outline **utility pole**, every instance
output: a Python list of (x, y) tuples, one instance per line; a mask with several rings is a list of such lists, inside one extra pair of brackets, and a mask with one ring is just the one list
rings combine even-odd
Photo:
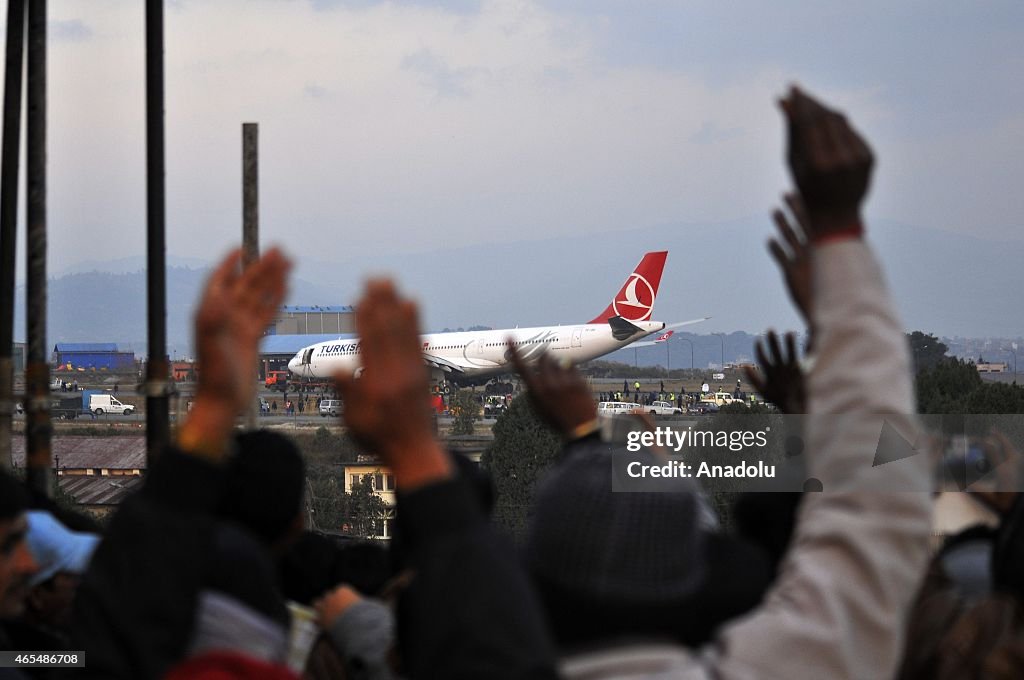
[(146, 0), (146, 123), (147, 153), (147, 309), (148, 353), (145, 386), (147, 417), (147, 460), (151, 466), (170, 441), (168, 381), (169, 369), (166, 351), (166, 296), (165, 181), (163, 11), (162, 0)]
[[(243, 150), (242, 154), (243, 172), (243, 266), (248, 267), (259, 259), (258, 166), (258, 123), (243, 123), (242, 128)], [(257, 429), (258, 398), (250, 402), (246, 417), (247, 429)], [(254, 368), (258, 372), (258, 364)]]
[(20, 131), (21, 121), (25, 26), (25, 0), (9, 0), (6, 33), (5, 78), (1, 161), (2, 173), (0, 177), (0, 467), (10, 468), (14, 464), (11, 459), (13, 431), (12, 420), (15, 406), (14, 385), (13, 335), (16, 258)]
[(49, 408), (49, 368), (46, 343), (47, 293), (46, 262), (47, 243), (46, 186), (46, 0), (33, 0), (28, 6), (26, 165), (27, 187), (26, 216), (27, 229), (26, 306), (27, 350), (26, 381), (26, 483), (32, 489), (50, 496), (51, 454), (51, 424)]

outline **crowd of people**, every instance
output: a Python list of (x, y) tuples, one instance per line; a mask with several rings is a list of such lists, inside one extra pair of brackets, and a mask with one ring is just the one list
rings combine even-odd
[[(236, 418), (253, 399), (250, 375), (260, 337), (284, 298), (289, 261), (275, 248), (243, 270), (238, 252), (225, 259), (212, 275), (198, 305), (195, 328), (200, 377), (188, 416), (141, 486), (103, 529), (28, 493), (14, 477), (0, 474), (0, 648), (84, 650), (85, 662), (73, 675), (100, 678), (746, 678), (1012, 678), (1024, 676), (1024, 503), (1015, 492), (977, 494), (1001, 520), (996, 528), (972, 529), (933, 549), (929, 457), (913, 455), (880, 468), (867, 464), (877, 449), (879, 415), (911, 441), (918, 441), (909, 349), (860, 216), (874, 164), (871, 149), (845, 118), (794, 87), (780, 103), (788, 131), (788, 163), (797, 189), (775, 218), (780, 234), (769, 246), (808, 329), (814, 361), (802, 365), (793, 337), (770, 334), (757, 350), (761, 370), (747, 376), (764, 397), (788, 412), (810, 414), (804, 435), (808, 474), (818, 485), (801, 493), (747, 494), (737, 502), (735, 531), (724, 531), (691, 479), (673, 479), (654, 492), (613, 492), (613, 444), (603, 440), (592, 397), (577, 370), (544, 356), (530, 366), (508, 347), (535, 410), (565, 441), (561, 456), (535, 490), (529, 530), (522, 545), (512, 545), (489, 520), (495, 494), (485, 472), (446, 451), (433, 433), (428, 377), (422, 360), (416, 307), (387, 280), (371, 280), (356, 311), (363, 349), (363, 374), (337, 378), (348, 433), (392, 470), (398, 490), (398, 528), (389, 546), (344, 546), (303, 530), (304, 468), (293, 442), (269, 431), (236, 433)], [(59, 669), (3, 669), (0, 677), (59, 677)], [(651, 465), (663, 460), (661, 451), (644, 449), (634, 455)], [(900, 492), (871, 491), (878, 476)]]

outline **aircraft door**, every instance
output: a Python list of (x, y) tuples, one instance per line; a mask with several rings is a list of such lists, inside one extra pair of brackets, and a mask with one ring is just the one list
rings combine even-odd
[(582, 347), (582, 328), (578, 327), (573, 329), (572, 335), (571, 346), (574, 348)]

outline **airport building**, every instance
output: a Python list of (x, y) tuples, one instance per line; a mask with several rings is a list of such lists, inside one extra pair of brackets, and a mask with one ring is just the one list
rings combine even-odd
[(283, 306), (274, 321), (269, 334), (276, 335), (350, 334), (355, 333), (355, 309), (350, 306)]
[(130, 371), (135, 369), (135, 359), (134, 352), (119, 351), (115, 343), (57, 343), (54, 348), (52, 356), (52, 363), (56, 370), (69, 370)]
[(260, 379), (264, 381), (270, 371), (286, 371), (288, 361), (302, 348), (315, 343), (351, 336), (355, 333), (355, 308), (350, 306), (286, 306), (282, 307), (260, 345), (261, 374)]

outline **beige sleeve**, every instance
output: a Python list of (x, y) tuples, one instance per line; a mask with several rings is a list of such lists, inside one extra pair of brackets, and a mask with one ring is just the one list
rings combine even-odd
[(918, 455), (872, 468), (883, 419), (911, 442), (916, 438), (917, 427), (907, 344), (875, 259), (863, 240), (851, 240), (818, 247), (814, 255), (815, 296), (814, 313), (820, 353), (808, 383), (809, 413), (805, 434), (809, 475), (822, 481), (824, 492), (806, 494), (799, 512), (797, 529), (775, 585), (755, 612), (723, 629), (716, 644), (702, 658), (709, 675), (725, 678), (891, 678), (902, 652), (904, 620), (928, 560), (931, 504), (927, 455)]

